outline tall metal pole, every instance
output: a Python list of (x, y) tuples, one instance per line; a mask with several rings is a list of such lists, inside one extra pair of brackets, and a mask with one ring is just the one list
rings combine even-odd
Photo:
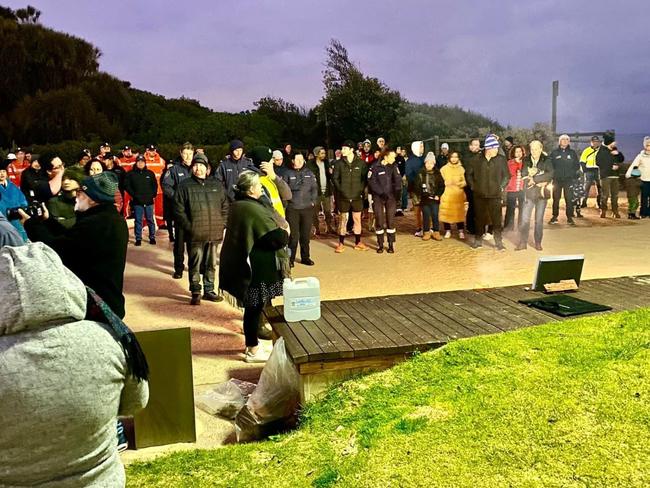
[(551, 128), (554, 135), (557, 135), (557, 99), (559, 92), (559, 81), (555, 80), (552, 84), (552, 111)]

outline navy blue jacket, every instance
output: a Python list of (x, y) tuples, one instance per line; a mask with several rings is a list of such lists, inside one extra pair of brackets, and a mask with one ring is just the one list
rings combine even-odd
[(401, 191), (402, 184), (398, 168), (395, 164), (382, 165), (380, 161), (373, 163), (368, 173), (368, 186), (370, 193), (374, 196), (386, 198), (397, 198)]
[(242, 156), (239, 160), (235, 161), (229, 154), (220, 163), (216, 170), (214, 177), (221, 182), (226, 192), (226, 194), (230, 202), (235, 201), (235, 193), (234, 186), (236, 185), (239, 175), (246, 170), (251, 170), (260, 173), (254, 165), (253, 161), (249, 158)]
[(559, 147), (553, 150), (547, 158), (551, 162), (553, 169), (554, 180), (568, 179), (572, 180), (576, 178), (580, 168), (579, 157), (575, 151), (568, 146), (564, 150)]
[(285, 172), (282, 178), (287, 182), (292, 194), (292, 198), (288, 201), (287, 208), (291, 208), (297, 210), (313, 207), (318, 200), (319, 194), (317, 179), (311, 170), (304, 165), (300, 170), (294, 169), (290, 169)]
[(171, 199), (173, 199), (180, 183), (192, 176), (191, 168), (182, 162), (174, 165), (165, 172), (161, 184), (165, 196)]

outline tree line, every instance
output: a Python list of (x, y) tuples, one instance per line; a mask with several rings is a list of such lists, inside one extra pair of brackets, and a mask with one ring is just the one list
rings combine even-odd
[(336, 146), (346, 139), (360, 140), (381, 135), (393, 142), (405, 144), (414, 139), (424, 139), (436, 134), (449, 137), (461, 137), (504, 130), (496, 121), (459, 107), (411, 103), (376, 78), (365, 75), (351, 60), (345, 47), (335, 39), (326, 48), (323, 75), (324, 96), (315, 107), (305, 108), (277, 97), (267, 96), (255, 102), (253, 110), (236, 113), (218, 112), (202, 106), (198, 101), (183, 97), (170, 99), (132, 87), (128, 81), (120, 80), (98, 69), (102, 52), (86, 40), (39, 25), (41, 12), (31, 6), (16, 10), (0, 6), (0, 62), (6, 74), (0, 80), (0, 147), (11, 149), (13, 145), (76, 148), (106, 140), (116, 145), (126, 143), (137, 146), (153, 143), (174, 146), (188, 140), (198, 145), (224, 147), (233, 138), (242, 138), (248, 147), (261, 145), (277, 148), (288, 142), (301, 149), (319, 145)]

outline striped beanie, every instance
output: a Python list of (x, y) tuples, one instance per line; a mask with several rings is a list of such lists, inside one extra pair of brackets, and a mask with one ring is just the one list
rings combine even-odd
[(486, 149), (492, 149), (497, 148), (499, 147), (499, 143), (495, 135), (493, 134), (488, 134), (485, 140), (484, 147)]

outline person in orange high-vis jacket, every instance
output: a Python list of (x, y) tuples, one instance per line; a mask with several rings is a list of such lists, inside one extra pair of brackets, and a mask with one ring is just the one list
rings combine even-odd
[[(152, 144), (147, 146), (144, 153), (147, 169), (153, 171), (158, 181), (160, 181), (160, 178), (166, 167), (166, 162), (157, 151), (156, 146)], [(163, 215), (163, 195), (162, 190), (159, 186), (157, 195), (154, 202), (154, 212), (158, 227), (164, 222)]]

